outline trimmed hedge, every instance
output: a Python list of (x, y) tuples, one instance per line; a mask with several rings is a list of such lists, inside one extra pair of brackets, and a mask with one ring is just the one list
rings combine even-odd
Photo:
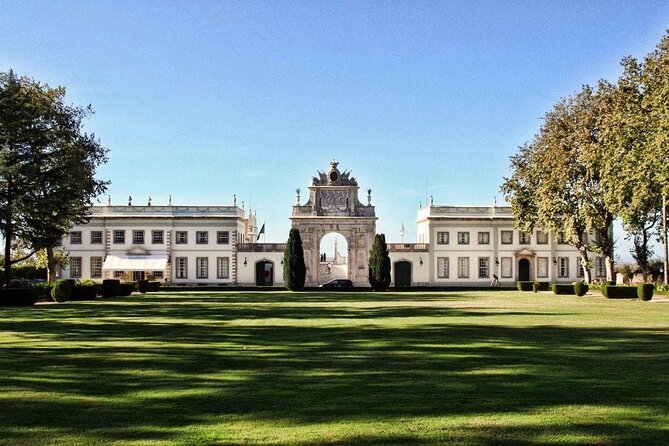
[(137, 283), (137, 291), (138, 291), (143, 294), (145, 294), (148, 290), (148, 280), (138, 280)]
[(579, 281), (580, 282), (576, 282), (573, 284), (574, 292), (577, 296), (581, 297), (585, 295), (588, 291), (589, 287), (585, 282)]
[(94, 300), (97, 295), (97, 290), (98, 288), (96, 284), (77, 284), (71, 288), (71, 300)]
[(103, 281), (101, 293), (104, 298), (111, 298), (120, 295), (121, 287), (120, 280), (116, 279), (105, 279)]
[(7, 306), (32, 306), (37, 302), (39, 290), (35, 288), (0, 288), (0, 305)]
[(549, 291), (551, 288), (551, 286), (549, 282), (536, 281), (535, 283), (534, 281), (535, 290), (538, 291)]
[(654, 291), (654, 284), (650, 283), (642, 283), (637, 286), (637, 292), (638, 298), (644, 301), (649, 301), (652, 299)]
[(602, 293), (604, 297), (611, 299), (621, 298), (622, 299), (634, 299), (638, 298), (637, 292), (637, 286), (626, 286), (622, 285), (618, 286), (614, 285), (606, 285), (602, 287)]
[(552, 286), (552, 290), (554, 294), (559, 295), (575, 295), (575, 292), (573, 284), (557, 283), (553, 283)]
[(516, 285), (519, 291), (533, 291), (533, 286), (534, 282), (530, 281), (518, 281), (517, 280)]
[(160, 289), (161, 283), (158, 281), (149, 281), (148, 284), (148, 291), (151, 292), (158, 292)]
[(131, 295), (133, 291), (135, 291), (137, 284), (136, 282), (126, 282), (120, 284), (120, 291), (119, 296), (121, 296), (126, 297)]
[(55, 282), (51, 291), (51, 296), (55, 302), (65, 302), (72, 299), (72, 290), (76, 283), (75, 279), (60, 279)]

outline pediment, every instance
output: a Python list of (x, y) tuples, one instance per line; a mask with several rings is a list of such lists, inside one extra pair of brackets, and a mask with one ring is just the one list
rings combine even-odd
[(140, 246), (133, 246), (127, 251), (127, 255), (149, 255), (152, 253), (148, 250)]
[(523, 248), (515, 253), (515, 256), (518, 257), (524, 257), (522, 256), (529, 257), (527, 256), (531, 257), (535, 256), (535, 252), (532, 251), (526, 248)]

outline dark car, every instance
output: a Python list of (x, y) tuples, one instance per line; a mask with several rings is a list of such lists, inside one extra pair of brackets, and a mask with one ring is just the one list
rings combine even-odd
[(327, 288), (353, 288), (353, 284), (351, 280), (345, 279), (333, 279), (321, 285), (320, 286), (320, 287)]

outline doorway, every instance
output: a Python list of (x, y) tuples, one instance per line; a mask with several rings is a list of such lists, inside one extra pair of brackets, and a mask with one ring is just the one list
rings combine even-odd
[(407, 261), (399, 261), (394, 264), (394, 280), (396, 288), (406, 288), (411, 287), (412, 264)]
[(274, 266), (273, 262), (267, 261), (260, 261), (256, 263), (256, 286), (273, 286), (274, 272)]
[(530, 262), (527, 258), (523, 258), (518, 261), (518, 280), (521, 281), (529, 281), (531, 280), (530, 273)]

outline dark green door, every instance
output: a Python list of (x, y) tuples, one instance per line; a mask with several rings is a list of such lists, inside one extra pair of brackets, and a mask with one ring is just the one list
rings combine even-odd
[(528, 259), (520, 259), (518, 263), (518, 280), (521, 281), (530, 281), (530, 263)]
[(273, 263), (268, 261), (261, 261), (256, 264), (256, 286), (273, 286)]
[(397, 261), (394, 266), (395, 286), (398, 288), (411, 286), (411, 280), (412, 266), (410, 262), (406, 261)]

